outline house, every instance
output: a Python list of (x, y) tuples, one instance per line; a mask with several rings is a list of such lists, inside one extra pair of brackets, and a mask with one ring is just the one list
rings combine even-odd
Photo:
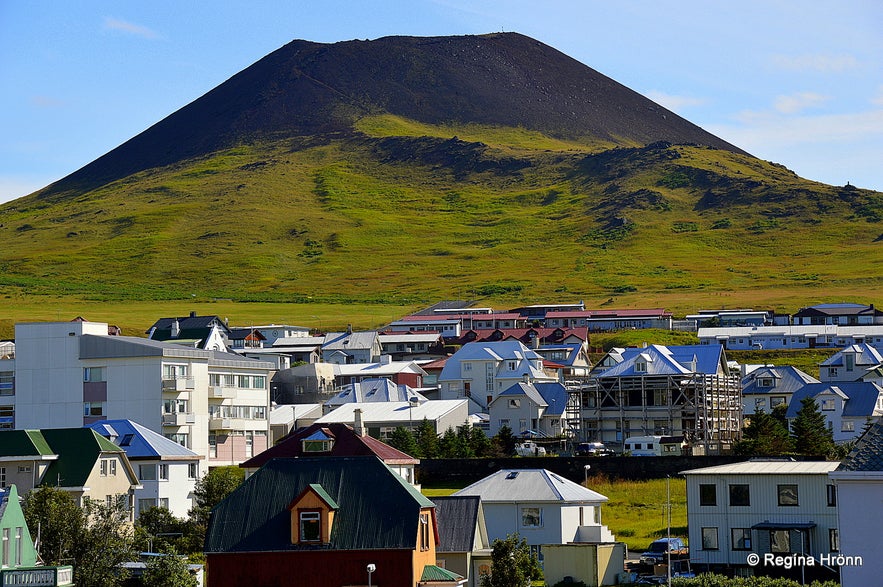
[(107, 323), (77, 321), (16, 324), (15, 394), (12, 398), (15, 426), (19, 429), (34, 429), (42, 427), (80, 427), (105, 419), (132, 420), (188, 448), (208, 460), (207, 466), (235, 465), (266, 448), (269, 425), (269, 381), (274, 369), (272, 364), (221, 351), (205, 350), (185, 345), (137, 337), (107, 335)]
[[(88, 498), (104, 503), (123, 495), (130, 510), (130, 520), (134, 520), (133, 508), (135, 491), (140, 488), (139, 481), (124, 450), (109, 441), (90, 428), (57, 428), (37, 430), (0, 430), (0, 479), (4, 484), (13, 481), (25, 493), (40, 485), (49, 485), (68, 492), (80, 506)], [(6, 480), (6, 470), (10, 473)]]
[(450, 570), (466, 578), (468, 587), (480, 587), (480, 576), (490, 573), (492, 549), (485, 522), (481, 499), (475, 496), (440, 496), (430, 498), (435, 507), (439, 530), (439, 541), (436, 548), (437, 566)]
[(264, 341), (264, 346), (271, 347), (275, 345), (276, 341), (281, 339), (300, 338), (310, 337), (311, 328), (300, 326), (272, 324), (260, 325), (250, 327), (262, 334)]
[(390, 355), (393, 361), (413, 360), (418, 361), (431, 361), (445, 356), (444, 339), (439, 332), (429, 331), (427, 332), (387, 333), (379, 333), (379, 339), (383, 355)]
[(425, 419), (431, 424), (438, 436), (450, 428), (455, 430), (459, 427), (467, 424), (468, 413), (466, 400), (430, 400), (421, 403), (399, 402), (359, 403), (346, 403), (317, 419), (316, 424), (343, 423), (350, 425), (360, 433), (364, 432), (381, 440), (387, 440), (396, 428), (403, 427), (414, 431)]
[(835, 544), (831, 544), (831, 551), (849, 558), (841, 563), (840, 570), (840, 579), (842, 587), (862, 587), (879, 583), (883, 573), (883, 559), (880, 555), (879, 539), (880, 529), (883, 525), (883, 510), (880, 506), (883, 501), (883, 420), (878, 420), (858, 441), (851, 452), (829, 476), (836, 488), (838, 527)]
[(851, 345), (844, 348), (829, 358), (819, 364), (820, 370), (820, 381), (827, 382), (868, 381), (883, 385), (883, 353), (875, 347), (865, 343)]
[[(744, 462), (682, 471), (686, 478), (687, 513), (691, 563), (695, 570), (723, 572), (734, 568), (737, 574), (777, 574), (785, 569), (780, 566), (764, 565), (765, 555), (778, 556), (796, 555), (813, 557), (818, 561), (820, 556), (835, 551), (838, 524), (835, 489), (827, 474), (837, 468), (838, 462), (824, 462), (754, 459)], [(753, 566), (748, 563), (750, 553), (760, 556), (760, 564)], [(792, 578), (800, 576), (799, 565), (792, 568)]]
[(229, 328), (229, 348), (235, 352), (241, 352), (247, 349), (258, 349), (263, 348), (266, 339), (260, 331), (252, 327), (246, 328), (235, 328)]
[(304, 362), (304, 364), (278, 371), (273, 375), (271, 383), (271, 398), (278, 404), (322, 404), (333, 396), (335, 389), (336, 365), (316, 362)]
[(436, 566), (439, 535), (434, 504), (374, 456), (369, 457), (272, 459), (213, 509), (206, 536), (205, 553), (213, 587), (231, 587), (245, 584), (272, 585), (289, 584), (295, 576), (298, 583), (315, 587), (338, 587), (342, 585), (400, 585), (437, 584), (432, 579), (447, 578), (440, 584), (455, 584), (464, 579)]
[(857, 439), (868, 423), (883, 415), (883, 387), (875, 383), (867, 382), (822, 382), (808, 384), (793, 394), (786, 414), (789, 424), (796, 418), (804, 398), (811, 397), (815, 399), (820, 411), (823, 415), (836, 443), (842, 443)]
[(383, 461), (386, 465), (409, 483), (416, 486), (415, 468), (419, 460), (398, 450), (371, 436), (360, 434), (347, 424), (339, 423), (316, 424), (300, 429), (265, 451), (240, 465), (248, 477), (272, 458), (328, 457), (350, 457), (375, 456)]
[(641, 329), (656, 328), (668, 330), (672, 329), (672, 312), (660, 308), (652, 309), (611, 309), (583, 310), (555, 310), (546, 312), (544, 322), (545, 327), (556, 327), (579, 328), (592, 332), (632, 329)]
[(370, 379), (386, 378), (398, 385), (406, 385), (418, 391), (424, 387), (422, 378), (427, 374), (416, 361), (393, 361), (389, 355), (382, 355), (379, 362), (354, 364), (340, 364), (334, 365), (334, 381), (336, 390), (346, 385)]
[(321, 360), (327, 363), (340, 364), (371, 363), (379, 360), (382, 352), (379, 336), (376, 331), (360, 332), (354, 332), (350, 328), (345, 332), (335, 332), (326, 334), (321, 347)]
[(695, 454), (714, 454), (730, 450), (733, 442), (739, 439), (742, 425), (742, 399), (738, 373), (730, 368), (721, 345), (649, 345), (644, 347), (617, 349), (601, 363), (613, 365), (605, 369), (595, 367), (588, 383), (572, 395), (580, 400), (581, 423), (580, 438), (593, 439), (612, 446), (621, 445), (626, 437), (647, 435), (684, 436)]
[(292, 337), (284, 337), (276, 339), (270, 347), (275, 351), (282, 352), (288, 355), (291, 363), (315, 363), (319, 362), (320, 356), (320, 350), (325, 339), (324, 336), (296, 336)]
[(754, 368), (742, 378), (743, 415), (748, 416), (760, 410), (770, 414), (777, 405), (789, 406), (793, 393), (809, 383), (818, 383), (818, 380), (793, 366), (777, 366), (765, 365)]
[(687, 315), (686, 320), (693, 322), (695, 331), (702, 327), (714, 326), (729, 327), (750, 326), (748, 327), (769, 325), (773, 323), (774, 313), (769, 311), (746, 309), (725, 309), (723, 310), (700, 310), (697, 314)]
[(543, 370), (543, 357), (527, 347), (519, 341), (499, 341), (497, 342), (473, 342), (465, 344), (447, 360), (438, 380), (440, 385), (439, 398), (444, 400), (457, 399), (468, 399), (470, 413), (486, 412), (489, 405), (497, 395), (514, 384), (522, 381), (525, 375), (532, 382), (555, 382), (557, 378), (547, 375)]
[(867, 343), (876, 346), (883, 346), (883, 324), (873, 324), (858, 326), (848, 326), (837, 324), (805, 325), (783, 324), (775, 324), (770, 326), (708, 327), (700, 327), (697, 334), (701, 344), (720, 345), (732, 350), (762, 350), (825, 348), (837, 348), (854, 344)]
[(493, 437), (504, 425), (517, 434), (531, 431), (542, 437), (554, 437), (562, 435), (568, 428), (566, 424), (564, 411), (567, 403), (567, 391), (563, 384), (557, 383), (530, 383), (520, 382), (503, 391), (489, 405), (489, 415), (490, 421), (488, 435)]
[(230, 330), (225, 322), (217, 316), (198, 316), (193, 310), (187, 317), (171, 317), (158, 319), (146, 332), (148, 339), (160, 341), (166, 341), (205, 350), (226, 351), (230, 348)]
[(0, 550), (0, 585), (11, 587), (39, 586), (44, 587), (59, 587), (73, 584), (72, 566), (49, 567), (38, 564), (38, 555), (21, 507), (16, 485), (9, 485), (5, 491), (0, 490), (0, 539), (2, 543)]
[(87, 426), (126, 452), (128, 458), (140, 482), (140, 487), (135, 490), (136, 517), (151, 507), (161, 507), (180, 518), (186, 518), (195, 504), (193, 493), (197, 480), (201, 476), (200, 465), (202, 458), (194, 452), (131, 420), (104, 420)]
[(837, 325), (850, 326), (873, 325), (883, 325), (883, 311), (876, 309), (873, 304), (867, 305), (852, 303), (827, 303), (801, 308), (792, 317), (792, 324), (799, 325)]
[(378, 379), (366, 379), (345, 386), (323, 404), (323, 413), (327, 413), (346, 403), (394, 402), (416, 402), (421, 403), (429, 400), (425, 397), (406, 385), (397, 385), (388, 379), (380, 378)]
[(452, 494), (457, 497), (468, 496), (480, 497), (484, 511), (489, 540), (504, 539), (510, 534), (517, 533), (526, 540), (542, 561), (543, 546), (549, 544), (588, 543), (606, 543), (615, 542), (615, 538), (601, 521), (601, 508), (607, 497), (544, 469), (502, 469)]
[(270, 416), (270, 447), (293, 431), (310, 425), (322, 415), (322, 404), (286, 404), (271, 407)]

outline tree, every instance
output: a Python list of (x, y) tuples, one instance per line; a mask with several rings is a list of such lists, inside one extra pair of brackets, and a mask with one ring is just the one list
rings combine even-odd
[(400, 426), (395, 428), (389, 437), (387, 443), (391, 446), (411, 456), (417, 456), (419, 449), (414, 435), (410, 430)]
[(475, 456), (481, 458), (487, 457), (491, 456), (493, 447), (491, 441), (481, 428), (472, 427), (470, 433), (469, 444)]
[(27, 524), (33, 536), (40, 539), (37, 548), (44, 563), (48, 565), (62, 565), (71, 563), (78, 540), (84, 524), (83, 512), (68, 492), (49, 486), (43, 486), (28, 493), (24, 501), (23, 510)]
[(495, 450), (499, 456), (509, 456), (514, 455), (517, 442), (510, 427), (504, 425), (498, 430), (497, 434), (493, 437), (492, 441), (495, 446)]
[(438, 437), (433, 424), (424, 418), (418, 427), (416, 437), (417, 443), (419, 450), (419, 454), (413, 455), (421, 458), (436, 458), (439, 452), (438, 443)]
[(241, 484), (244, 479), (244, 470), (235, 466), (226, 466), (212, 469), (197, 481), (193, 492), (196, 505), (190, 512), (191, 519), (201, 525), (207, 525), (211, 509), (221, 501)]
[(161, 552), (166, 552), (171, 548), (180, 549), (185, 536), (188, 534), (187, 521), (176, 517), (166, 508), (160, 507), (151, 507), (140, 512), (135, 528), (136, 536), (136, 545), (140, 551)]
[(761, 408), (749, 417), (750, 422), (743, 432), (743, 439), (734, 445), (734, 452), (739, 455), (750, 456), (780, 456), (793, 450), (793, 443), (787, 428), (775, 416), (765, 413)]
[(182, 556), (178, 555), (172, 547), (162, 556), (153, 557), (147, 564), (142, 577), (142, 584), (146, 587), (197, 587), (198, 583), (196, 577), (190, 573), (186, 559)]
[(483, 575), (480, 581), (481, 587), (516, 587), (528, 585), (530, 581), (544, 578), (537, 556), (532, 553), (526, 539), (519, 537), (517, 533), (508, 535), (505, 540), (495, 539), (492, 546), (491, 565), (491, 571), (489, 575)]
[(126, 495), (119, 495), (108, 503), (86, 498), (83, 509), (85, 523), (80, 532), (74, 559), (74, 582), (81, 587), (113, 587), (122, 583), (126, 578), (126, 572), (120, 567), (121, 563), (132, 560), (134, 556), (133, 528), (129, 523), (130, 511), (128, 507)]
[(792, 424), (792, 431), (796, 453), (822, 459), (827, 458), (834, 450), (833, 434), (826, 424), (826, 419), (819, 409), (817, 402), (811, 397), (806, 397), (801, 400), (801, 406)]

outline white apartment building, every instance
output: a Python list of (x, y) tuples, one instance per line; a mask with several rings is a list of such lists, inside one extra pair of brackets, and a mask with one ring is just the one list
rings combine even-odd
[(132, 420), (190, 449), (207, 460), (208, 466), (236, 465), (267, 448), (269, 427), (269, 381), (273, 373), (272, 364), (232, 354), (136, 337), (109, 336), (107, 323), (75, 322), (17, 323), (13, 421), (16, 429), (76, 427), (107, 419)]

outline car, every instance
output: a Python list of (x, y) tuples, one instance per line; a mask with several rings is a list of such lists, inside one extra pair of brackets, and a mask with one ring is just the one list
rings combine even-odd
[(527, 441), (519, 444), (516, 447), (516, 454), (519, 456), (546, 456), (546, 451), (544, 447), (542, 447), (531, 441)]
[(682, 538), (675, 537), (670, 538), (664, 538), (654, 541), (640, 557), (640, 562), (645, 565), (649, 565), (664, 564), (667, 560), (667, 553), (670, 554), (671, 559), (681, 558), (688, 555), (688, 549)]
[(597, 442), (585, 442), (577, 444), (575, 451), (576, 456), (611, 456), (615, 453), (611, 449), (607, 448), (603, 443)]

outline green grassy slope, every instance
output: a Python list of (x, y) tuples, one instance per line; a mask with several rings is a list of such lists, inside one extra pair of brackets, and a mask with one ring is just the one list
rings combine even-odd
[(237, 301), (298, 301), (415, 304), (450, 297), (495, 300), (502, 304), (561, 299), (584, 299), (588, 305), (659, 305), (686, 312), (701, 306), (800, 304), (830, 299), (875, 300), (883, 283), (879, 237), (883, 231), (883, 194), (811, 183), (778, 166), (735, 153), (694, 146), (660, 146), (609, 149), (610, 145), (565, 142), (519, 128), (434, 127), (387, 115), (362, 120), (356, 127), (362, 133), (333, 139), (305, 139), (242, 146), (174, 166), (142, 172), (76, 197), (41, 200), (39, 194), (0, 206), (0, 295), (59, 295), (91, 300), (231, 299)]

